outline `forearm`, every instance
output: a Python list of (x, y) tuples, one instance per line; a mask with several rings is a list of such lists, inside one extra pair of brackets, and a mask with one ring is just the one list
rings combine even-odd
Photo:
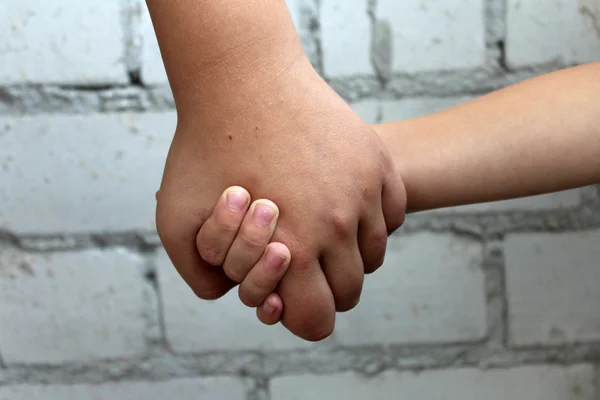
[(406, 185), (409, 211), (418, 211), (443, 207), (506, 199), (559, 191), (600, 182), (600, 64), (596, 63), (548, 74), (498, 91), (455, 108), (428, 116), (400, 122), (378, 125), (376, 129), (386, 144)]
[(286, 5), (283, 0), (147, 0), (148, 6), (180, 117), (194, 114), (203, 109), (211, 112), (209, 105), (228, 104), (232, 101), (248, 101), (242, 95), (269, 83), (274, 76), (284, 72), (303, 52)]

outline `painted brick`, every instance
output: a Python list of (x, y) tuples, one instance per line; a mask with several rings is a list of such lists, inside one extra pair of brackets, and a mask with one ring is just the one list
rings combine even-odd
[(337, 78), (355, 75), (372, 75), (374, 71), (371, 63), (370, 53), (371, 41), (371, 25), (367, 13), (367, 0), (358, 0), (350, 2), (346, 0), (323, 0), (320, 11), (321, 19), (321, 30), (323, 54), (324, 75), (331, 78)]
[(424, 233), (415, 235), (390, 238), (385, 263), (375, 274), (366, 277), (360, 304), (352, 311), (338, 315), (334, 337), (342, 344), (375, 344), (451, 342), (475, 340), (484, 336), (486, 329), (486, 308), (484, 292), (484, 277), (480, 267), (482, 255), (482, 245), (476, 242), (447, 235)]
[(469, 68), (483, 66), (485, 57), (484, 0), (447, 0), (443, 2), (428, 3), (420, 0), (378, 0), (376, 14), (378, 21), (389, 24), (392, 30), (393, 70), (397, 72), (412, 72)]
[(143, 258), (121, 249), (103, 251), (97, 250), (66, 253), (42, 254), (25, 254), (12, 251), (4, 253), (0, 261), (0, 348), (5, 363), (30, 363), (55, 364), (66, 362), (133, 356), (142, 354), (145, 349), (144, 329), (145, 324), (143, 319), (145, 288), (142, 276)]
[(556, 61), (566, 64), (591, 62), (600, 60), (600, 3), (596, 0), (581, 0), (577, 1), (565, 0), (548, 0), (540, 2), (534, 1), (508, 0), (507, 13), (506, 62), (511, 67), (519, 67)]
[(39, 116), (14, 119), (0, 118), (0, 125), (10, 127), (0, 137), (0, 167), (3, 175), (0, 181), (0, 228), (19, 234), (25, 233), (42, 234), (57, 232), (68, 232), (154, 230), (155, 192), (159, 186), (166, 156), (176, 124), (175, 113), (155, 114), (102, 114), (90, 116)]
[(128, 78), (124, 62), (124, 35), (121, 16), (121, 1), (117, 0), (91, 1), (53, 0), (3, 0), (0, 4), (0, 14), (5, 22), (0, 25), (0, 57), (2, 64), (0, 71), (0, 84), (33, 83), (56, 83), (89, 85), (127, 83)]
[(185, 379), (176, 379), (167, 381), (107, 383), (101, 384), (49, 385), (19, 385), (0, 387), (0, 400), (28, 400), (33, 399), (56, 400), (85, 400), (96, 399), (129, 400), (133, 399), (162, 400), (172, 398), (180, 400), (212, 400), (216, 399), (229, 400), (246, 400), (246, 395), (243, 381), (237, 379), (219, 378)]
[(352, 373), (324, 376), (292, 376), (275, 378), (271, 385), (272, 398), (280, 400), (320, 400), (326, 398), (332, 398), (349, 400), (382, 399), (410, 400), (414, 399), (443, 400), (483, 399), (490, 400), (528, 400), (533, 399), (556, 400), (576, 399), (581, 400), (594, 400), (594, 374), (593, 367), (589, 365), (577, 365), (571, 367), (549, 366), (529, 366), (507, 369), (489, 370), (463, 369), (427, 371), (421, 373), (388, 371), (371, 378)]
[(141, 77), (142, 82), (146, 85), (168, 85), (168, 80), (158, 43), (152, 23), (146, 4), (142, 1), (138, 6), (142, 12), (142, 54)]
[(600, 340), (600, 314), (597, 309), (600, 298), (600, 270), (599, 266), (600, 252), (600, 231), (553, 234), (514, 234), (507, 237), (505, 243), (506, 275), (507, 295), (509, 310), (509, 328), (510, 342), (515, 345), (554, 344)]
[(171, 348), (176, 352), (183, 353), (222, 350), (248, 350), (252, 349), (275, 350), (310, 346), (309, 344), (294, 336), (280, 325), (274, 326), (266, 326), (259, 322), (254, 310), (243, 305), (237, 296), (237, 289), (233, 289), (224, 297), (215, 301), (205, 301), (196, 297), (176, 271), (165, 252), (161, 250), (156, 259), (157, 264), (167, 338)]

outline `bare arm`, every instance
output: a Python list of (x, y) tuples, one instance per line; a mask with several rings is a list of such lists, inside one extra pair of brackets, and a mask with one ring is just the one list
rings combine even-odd
[(556, 72), (532, 79), (492, 93), (457, 107), (435, 114), (410, 120), (378, 125), (376, 129), (391, 152), (407, 190), (408, 210), (412, 212), (443, 207), (506, 199), (559, 191), (600, 182), (600, 63), (593, 63)]
[(200, 111), (212, 112), (226, 102), (243, 101), (237, 97), (247, 91), (256, 97), (258, 89), (277, 74), (283, 72), (297, 59), (304, 54), (286, 5), (283, 0), (147, 0), (148, 6), (180, 117), (191, 117)]

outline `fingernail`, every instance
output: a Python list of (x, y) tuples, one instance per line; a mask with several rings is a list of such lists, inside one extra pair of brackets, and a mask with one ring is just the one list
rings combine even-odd
[(266, 259), (267, 265), (271, 268), (278, 268), (285, 262), (286, 258), (285, 256), (273, 250), (269, 249), (266, 255)]
[(267, 300), (264, 304), (263, 309), (265, 312), (272, 315), (273, 314), (277, 311), (277, 308), (275, 307)]
[(227, 201), (228, 208), (233, 211), (242, 211), (246, 206), (248, 202), (248, 198), (244, 192), (238, 191), (232, 191), (228, 192), (226, 197)]
[(255, 223), (261, 226), (265, 226), (270, 224), (273, 220), (277, 211), (272, 206), (263, 203), (258, 203), (254, 209), (253, 218)]

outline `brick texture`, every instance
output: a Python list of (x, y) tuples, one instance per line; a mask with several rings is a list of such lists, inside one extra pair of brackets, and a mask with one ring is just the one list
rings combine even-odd
[(55, 385), (19, 385), (4, 387), (0, 387), (0, 400), (28, 400), (32, 399), (55, 400), (94, 400), (98, 399), (125, 400), (137, 399), (158, 400), (173, 398), (184, 400), (246, 400), (244, 384), (240, 380), (228, 378), (204, 378), (200, 379), (177, 379), (168, 381), (150, 382), (132, 382), (97, 384)]
[(87, 85), (97, 85), (129, 82), (123, 61), (124, 54), (124, 32), (121, 23), (121, 2), (117, 0), (105, 0), (98, 2), (83, 2), (67, 0), (6, 0), (0, 3), (0, 14), (5, 22), (0, 25), (0, 56), (2, 63), (0, 70), (0, 84), (35, 83), (53, 83)]
[(449, 0), (435, 4), (414, 0), (397, 1), (393, 0), (378, 0), (376, 14), (378, 21), (389, 24), (392, 29), (393, 70), (397, 72), (414, 72), (436, 70), (458, 69), (483, 66), (485, 60), (484, 21), (484, 0)]
[(507, 237), (505, 247), (507, 290), (509, 313), (510, 341), (516, 345), (553, 344), (600, 340), (600, 314), (597, 306), (600, 301), (600, 271), (599, 267), (600, 251), (600, 231), (591, 231), (568, 234), (515, 234)]
[(336, 323), (335, 337), (340, 343), (351, 344), (451, 342), (480, 339), (485, 333), (486, 324), (483, 275), (480, 266), (483, 248), (479, 243), (446, 235), (419, 234), (391, 238), (384, 266), (374, 274), (366, 278), (361, 302), (356, 309), (338, 316)]
[(117, 249), (108, 251), (92, 250), (79, 252), (36, 255), (12, 251), (1, 254), (0, 266), (0, 351), (6, 363), (30, 363), (47, 364), (133, 356), (143, 354), (145, 349), (144, 331), (145, 323), (143, 319), (145, 286), (141, 278), (143, 261), (140, 257), (125, 250)]
[(488, 370), (465, 369), (430, 371), (419, 373), (406, 372), (402, 373), (389, 371), (372, 378), (367, 378), (351, 373), (328, 376), (292, 376), (275, 379), (271, 386), (272, 399), (285, 400), (319, 400), (325, 398), (337, 398), (349, 400), (361, 400), (367, 398), (409, 400), (415, 399), (442, 400), (482, 399), (491, 400), (527, 400), (534, 399), (557, 400), (573, 399), (594, 400), (594, 377), (593, 368), (588, 365), (578, 365), (569, 368), (548, 366), (544, 367), (531, 366), (508, 369)]
[(595, 0), (563, 1), (544, 1), (543, 4), (533, 1), (509, 0), (507, 7), (507, 28), (506, 51), (507, 63), (512, 67), (520, 67), (557, 61), (566, 64), (591, 62), (600, 60), (600, 4)]
[[(343, 0), (322, 0), (321, 23), (324, 72), (325, 76), (335, 78), (356, 75), (369, 75), (374, 73), (370, 59), (371, 33), (371, 25), (366, 17), (367, 5), (367, 0), (357, 0), (350, 2)], [(348, 62), (348, 54), (353, 54), (352, 62)], [(346, 33), (340, 36), (341, 31)]]
[(155, 192), (159, 187), (162, 170), (175, 125), (175, 117), (172, 113), (138, 115), (42, 116), (12, 119), (0, 119), (0, 124), (9, 126), (8, 132), (0, 136), (0, 160), (3, 177), (0, 181), (0, 228), (16, 233), (38, 234), (59, 232), (122, 231), (154, 229)]

